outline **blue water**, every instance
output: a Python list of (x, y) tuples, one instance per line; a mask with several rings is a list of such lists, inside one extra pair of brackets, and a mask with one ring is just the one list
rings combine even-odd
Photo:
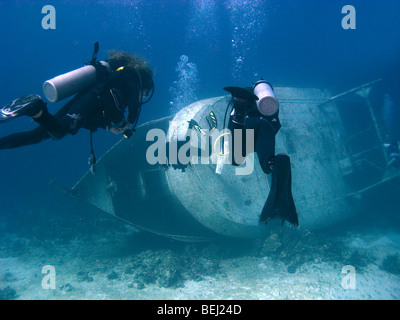
[[(51, 1), (56, 10), (56, 30), (44, 30), (41, 25), (43, 2), (21, 1), (0, 1), (1, 39), (1, 84), (0, 103), (4, 104), (16, 97), (31, 93), (41, 94), (42, 83), (53, 76), (79, 67), (90, 59), (94, 41), (100, 41), (99, 58), (106, 58), (108, 49), (119, 49), (138, 53), (148, 59), (155, 71), (156, 93), (151, 103), (142, 111), (141, 122), (169, 114), (171, 96), (170, 89), (178, 78), (176, 67), (181, 55), (186, 55), (198, 68), (198, 85), (196, 96), (202, 98), (223, 94), (222, 87), (228, 85), (247, 85), (262, 76), (277, 86), (286, 85), (327, 87), (338, 92), (382, 76), (391, 77), (395, 81), (399, 69), (400, 35), (400, 22), (397, 16), (400, 5), (397, 1), (386, 1), (380, 5), (373, 1), (353, 1), (356, 11), (356, 30), (344, 30), (341, 26), (342, 14), (341, 9), (348, 2), (342, 1), (158, 1), (87, 1), (81, 2)], [(48, 172), (63, 167), (68, 171), (74, 168), (85, 169), (80, 156), (86, 157), (87, 139), (84, 132), (61, 143), (47, 142), (40, 146), (2, 153), (18, 166), (20, 159), (28, 156), (31, 160), (23, 179), (33, 171)], [(115, 137), (100, 134), (96, 140), (100, 154), (116, 141)], [(1, 136), (12, 130), (16, 131), (32, 126), (28, 121), (22, 120), (0, 128)], [(73, 170), (76, 174), (67, 173), (73, 182), (79, 175), (78, 170)], [(56, 111), (60, 104), (50, 107)], [(10, 177), (15, 177), (14, 171)]]
[[(378, 78), (384, 79), (377, 101), (382, 101), (384, 92), (389, 94), (393, 101), (390, 120), (400, 119), (400, 95), (398, 78), (400, 70), (400, 2), (396, 0), (375, 1), (369, 0), (264, 0), (256, 1), (224, 0), (195, 0), (79, 1), (14, 1), (0, 0), (0, 86), (0, 106), (24, 94), (36, 93), (41, 95), (43, 81), (79, 67), (91, 59), (94, 41), (100, 41), (99, 59), (107, 59), (107, 50), (116, 49), (137, 53), (147, 59), (155, 72), (155, 96), (143, 109), (139, 124), (168, 115), (194, 100), (224, 95), (223, 86), (234, 85), (246, 86), (262, 77), (276, 86), (290, 86), (327, 88), (335, 94)], [(87, 159), (89, 155), (89, 134), (84, 129), (76, 135), (67, 137), (60, 141), (46, 141), (38, 145), (0, 152), (1, 179), (0, 184), (1, 213), (10, 210), (24, 210), (24, 202), (28, 207), (35, 203), (38, 209), (52, 201), (55, 193), (47, 183), (55, 178), (60, 184), (70, 187), (88, 170)], [(121, 138), (100, 130), (94, 137), (95, 150), (98, 158)], [(32, 128), (36, 125), (30, 119), (21, 119), (0, 125), (0, 136)], [(44, 16), (40, 11), (46, 3), (56, 8), (56, 30), (43, 30), (41, 23)], [(342, 6), (352, 4), (356, 10), (356, 30), (342, 29)], [(398, 121), (392, 124), (393, 135), (400, 138)], [(65, 101), (49, 105), (50, 111), (59, 109)]]

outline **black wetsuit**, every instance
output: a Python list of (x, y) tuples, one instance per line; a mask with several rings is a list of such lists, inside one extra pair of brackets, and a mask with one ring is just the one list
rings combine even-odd
[[(232, 133), (232, 142), (231, 151), (234, 155), (234, 129), (242, 129), (242, 156), (244, 157), (248, 155), (244, 153), (246, 150), (246, 129), (254, 129), (254, 151), (257, 153), (261, 167), (264, 173), (268, 174), (271, 173), (271, 164), (270, 162), (275, 154), (275, 137), (281, 127), (281, 124), (279, 118), (279, 112), (278, 112), (271, 116), (263, 116), (258, 110), (255, 104), (245, 113), (244, 124), (234, 122), (232, 115), (230, 118), (228, 128)], [(233, 157), (232, 162), (233, 165), (240, 165), (241, 163), (235, 161), (235, 157)]]
[[(43, 103), (42, 114), (39, 118), (34, 119), (40, 126), (32, 130), (9, 135), (0, 139), (0, 149), (9, 149), (38, 143), (48, 138), (59, 139), (63, 137), (67, 134), (76, 134), (80, 128), (84, 128), (93, 131), (99, 128), (107, 129), (111, 127), (121, 127), (127, 122), (132, 123), (136, 122), (140, 112), (140, 88), (139, 81), (134, 80), (123, 71), (120, 71), (109, 80), (93, 89), (79, 93), (71, 100), (60, 109), (57, 113), (53, 115), (49, 113), (45, 104)], [(128, 118), (124, 114), (127, 106), (128, 112)]]

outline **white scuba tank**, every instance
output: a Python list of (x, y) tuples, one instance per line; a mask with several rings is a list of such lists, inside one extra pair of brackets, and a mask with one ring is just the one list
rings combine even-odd
[[(80, 68), (58, 76), (44, 82), (43, 87), (43, 91), (46, 98), (51, 102), (57, 102), (79, 92), (79, 91), (87, 89), (97, 84), (99, 81), (96, 69), (96, 67), (92, 65), (87, 65)], [(111, 74), (111, 68), (107, 62), (103, 61), (97, 62), (102, 66), (104, 66), (108, 73)]]
[(257, 107), (260, 113), (265, 116), (270, 116), (276, 113), (279, 109), (279, 102), (275, 96), (274, 91), (271, 85), (267, 81), (261, 80), (256, 82), (253, 88), (254, 94), (260, 99), (257, 102)]

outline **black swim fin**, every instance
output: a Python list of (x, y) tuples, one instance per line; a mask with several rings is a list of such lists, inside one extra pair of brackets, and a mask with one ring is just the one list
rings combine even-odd
[(21, 116), (28, 116), (32, 117), (37, 114), (43, 109), (44, 103), (39, 95), (33, 94), (32, 95), (28, 95), (17, 99), (13, 101), (9, 104), (0, 109), (0, 122), (8, 121)]
[(280, 219), (285, 220), (296, 226), (299, 225), (297, 213), (292, 193), (291, 184), (291, 170), (290, 157), (286, 154), (277, 154), (274, 159), (270, 191), (260, 217), (260, 223), (266, 223), (273, 219)]

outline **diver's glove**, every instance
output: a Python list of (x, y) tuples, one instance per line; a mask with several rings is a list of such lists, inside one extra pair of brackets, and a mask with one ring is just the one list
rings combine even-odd
[(128, 139), (136, 132), (135, 128), (130, 128), (126, 129), (123, 133), (123, 136)]
[(129, 122), (125, 120), (122, 120), (122, 121), (116, 124), (111, 125), (113, 126), (108, 126), (107, 125), (106, 130), (111, 132), (115, 134), (119, 134), (124, 133), (128, 130), (132, 131), (132, 135), (134, 131), (131, 129), (129, 129), (132, 124)]

